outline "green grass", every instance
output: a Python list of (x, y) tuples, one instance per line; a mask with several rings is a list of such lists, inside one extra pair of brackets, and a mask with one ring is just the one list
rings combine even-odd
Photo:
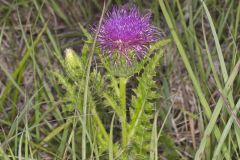
[[(227, 1), (207, 0), (203, 1), (155, 0), (150, 1), (136, 0), (135, 4), (142, 10), (150, 9), (153, 14), (153, 23), (164, 33), (158, 42), (150, 46), (148, 57), (134, 68), (127, 68), (121, 61), (122, 69), (115, 68), (101, 55), (96, 41), (97, 35), (92, 32), (92, 27), (100, 25), (105, 14), (113, 5), (125, 4), (123, 0), (109, 0), (104, 2), (95, 0), (65, 1), (16, 0), (18, 1), (0, 1), (0, 148), (0, 159), (6, 160), (29, 159), (98, 159), (149, 159), (154, 160), (161, 159), (176, 160), (180, 159), (213, 160), (224, 159), (229, 160), (240, 159), (240, 123), (239, 119), (240, 97), (240, 54), (239, 43), (240, 1)], [(70, 47), (74, 50), (65, 50)]]

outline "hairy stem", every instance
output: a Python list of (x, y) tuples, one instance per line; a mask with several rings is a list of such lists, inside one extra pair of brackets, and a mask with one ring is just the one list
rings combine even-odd
[(120, 95), (121, 109), (121, 114), (122, 112), (120, 119), (121, 117), (121, 121), (122, 135), (122, 145), (125, 146), (127, 145), (128, 138), (127, 137), (127, 126), (126, 111), (126, 90), (127, 78), (125, 78), (121, 77), (119, 80), (120, 91)]

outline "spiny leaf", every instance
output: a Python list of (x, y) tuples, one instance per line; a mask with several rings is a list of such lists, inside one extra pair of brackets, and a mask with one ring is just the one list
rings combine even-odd
[(158, 88), (157, 87), (153, 79), (153, 78), (156, 74), (155, 69), (159, 64), (160, 58), (161, 58), (163, 54), (163, 50), (162, 50), (154, 56), (149, 62), (145, 68), (143, 73), (142, 74), (138, 79), (139, 84), (138, 85), (138, 86), (134, 91), (136, 95), (132, 97), (132, 107), (130, 111), (131, 120), (129, 129), (130, 133), (129, 137), (133, 142), (135, 146), (133, 150), (131, 151), (134, 153), (145, 152), (149, 152), (150, 145), (151, 139), (151, 135), (152, 125), (151, 121), (154, 117), (154, 103), (149, 102), (159, 96), (154, 90), (154, 89)]

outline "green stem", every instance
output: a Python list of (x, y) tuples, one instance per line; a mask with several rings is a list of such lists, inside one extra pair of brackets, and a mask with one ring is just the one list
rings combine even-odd
[(122, 77), (121, 76), (119, 80), (120, 92), (120, 96), (121, 110), (121, 114), (122, 112), (120, 119), (121, 117), (121, 121), (122, 137), (122, 145), (125, 146), (127, 145), (127, 126), (126, 111), (126, 90), (127, 78)]
[(103, 8), (101, 16), (97, 30), (96, 34), (95, 35), (94, 39), (90, 53), (88, 62), (87, 67), (85, 83), (84, 93), (83, 110), (83, 119), (82, 142), (82, 160), (86, 160), (86, 149), (87, 151), (86, 144), (87, 126), (87, 112), (88, 94), (88, 87), (90, 75), (91, 64), (94, 51), (96, 44), (97, 38), (99, 31), (99, 29), (101, 25), (103, 18), (103, 17), (105, 10), (105, 1), (103, 7)]

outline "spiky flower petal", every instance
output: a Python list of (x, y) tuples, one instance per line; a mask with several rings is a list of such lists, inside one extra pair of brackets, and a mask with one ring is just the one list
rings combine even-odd
[(158, 32), (156, 28), (151, 23), (151, 14), (149, 13), (145, 14), (141, 14), (139, 10), (136, 6), (129, 6), (126, 5), (118, 7), (114, 7), (107, 15), (103, 21), (99, 34), (98, 38), (98, 42), (103, 53), (107, 53), (111, 56), (116, 53), (121, 55), (119, 57), (126, 57), (127, 62), (131, 63), (132, 57), (131, 53), (134, 57), (138, 59), (142, 59), (146, 53), (148, 49), (149, 44), (156, 41)]

